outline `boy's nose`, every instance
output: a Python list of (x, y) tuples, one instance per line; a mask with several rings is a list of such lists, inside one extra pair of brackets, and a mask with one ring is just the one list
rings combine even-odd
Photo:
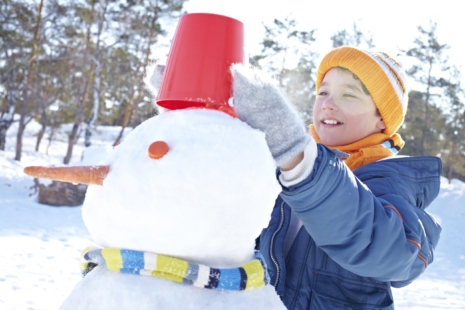
[(323, 109), (328, 110), (336, 110), (338, 109), (337, 105), (333, 96), (328, 96), (324, 101), (322, 107)]

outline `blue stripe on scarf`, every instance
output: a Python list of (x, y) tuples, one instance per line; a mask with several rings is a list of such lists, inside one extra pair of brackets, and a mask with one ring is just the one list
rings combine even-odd
[(121, 252), (121, 256), (123, 261), (123, 267), (121, 268), (121, 272), (124, 273), (140, 274), (140, 269), (142, 269), (144, 265), (144, 253), (142, 252), (126, 250), (123, 249), (119, 252)]
[(219, 289), (230, 290), (240, 290), (241, 275), (238, 267), (233, 269), (225, 269), (221, 271), (221, 276), (219, 280), (218, 287)]
[(394, 141), (392, 140), (388, 140), (384, 142), (381, 145), (392, 152), (395, 156), (399, 151), (394, 145)]
[[(125, 273), (141, 275), (141, 270), (145, 270), (143, 274), (177, 281), (172, 276), (179, 279), (179, 281), (185, 284), (205, 287), (210, 289), (233, 290), (246, 290), (261, 287), (268, 284), (270, 279), (263, 256), (258, 252), (255, 253), (255, 259), (241, 267), (222, 269), (209, 267), (192, 263), (169, 257), (138, 251), (119, 249), (104, 249), (106, 255), (104, 256), (101, 249), (95, 249), (88, 248), (82, 252), (81, 271), (84, 276), (97, 266), (106, 267), (107, 263), (106, 259), (110, 260), (112, 266), (111, 270)], [(208, 273), (208, 278), (199, 275), (200, 267)], [(146, 261), (148, 253), (151, 260), (154, 259), (148, 266)], [(167, 273), (166, 264), (174, 268), (172, 271)], [(120, 262), (122, 266), (119, 270), (115, 270), (115, 265), (119, 266)], [(248, 281), (252, 284), (247, 289)], [(159, 262), (158, 259), (164, 259)], [(152, 264), (157, 261), (156, 265)]]

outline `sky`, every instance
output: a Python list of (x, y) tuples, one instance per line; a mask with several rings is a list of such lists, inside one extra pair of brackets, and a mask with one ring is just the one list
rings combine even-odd
[[(38, 152), (34, 151), (37, 132), (41, 126), (33, 121), (25, 129), (22, 162), (14, 161), (15, 150), (16, 122), (11, 126), (7, 133), (6, 151), (0, 151), (0, 250), (0, 309), (17, 310), (42, 310), (57, 309), (81, 279), (79, 268), (79, 259), (81, 251), (93, 243), (92, 238), (81, 216), (82, 207), (54, 207), (37, 203), (37, 195), (31, 187), (33, 183), (32, 178), (23, 173), (23, 167), (30, 165), (61, 165), (67, 146), (66, 126), (55, 133), (55, 138), (46, 155), (47, 143), (43, 142)], [(443, 228), (440, 241), (435, 253), (435, 260), (419, 278), (407, 287), (393, 290), (397, 310), (420, 310), (465, 309), (465, 237), (463, 225), (465, 218), (465, 183), (455, 180), (450, 184), (442, 177), (440, 195), (427, 209), (439, 222)], [(98, 127), (92, 141), (93, 148), (85, 152), (83, 137), (79, 139), (76, 145), (72, 163), (85, 165), (97, 163), (104, 157), (119, 132), (119, 127)]]
[(186, 11), (190, 13), (202, 12), (220, 14), (235, 18), (243, 22), (245, 27), (245, 45), (249, 53), (257, 53), (261, 50), (259, 44), (263, 36), (263, 23), (270, 25), (274, 18), (283, 20), (287, 15), (295, 18), (302, 30), (317, 29), (316, 35), (319, 53), (322, 57), (331, 47), (330, 38), (336, 31), (352, 27), (355, 20), (361, 30), (372, 35), (377, 49), (396, 55), (399, 49), (407, 49), (413, 46), (413, 40), (419, 33), (416, 27), (421, 26), (428, 29), (430, 20), (437, 21), (437, 35), (440, 43), (448, 44), (451, 48), (448, 52), (452, 64), (465, 68), (465, 41), (461, 32), (465, 27), (465, 21), (461, 1), (451, 0), (434, 1), (430, 0), (397, 0), (383, 1), (361, 0), (332, 0), (323, 1), (291, 0), (282, 1), (274, 0), (236, 0), (232, 1), (218, 0), (188, 0), (185, 5)]

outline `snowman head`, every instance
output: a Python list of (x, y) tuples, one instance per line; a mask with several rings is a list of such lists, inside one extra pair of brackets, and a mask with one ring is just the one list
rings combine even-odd
[[(83, 207), (83, 219), (96, 244), (103, 247), (112, 247), (144, 251), (176, 257), (195, 262), (219, 267), (238, 266), (253, 258), (254, 240), (268, 224), (270, 213), (280, 189), (275, 177), (275, 163), (267, 147), (264, 134), (239, 120), (221, 112), (201, 109), (168, 111), (146, 121), (133, 130), (112, 152), (106, 159), (103, 167), (110, 167), (100, 186), (90, 184)], [(168, 146), (160, 151), (155, 145)]]

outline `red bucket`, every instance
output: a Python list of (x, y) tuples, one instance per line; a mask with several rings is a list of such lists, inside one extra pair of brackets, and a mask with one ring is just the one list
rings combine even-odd
[(194, 107), (200, 107), (213, 108), (226, 111), (230, 108), (228, 101), (232, 94), (232, 77), (230, 71), (231, 63), (245, 63), (244, 54), (244, 27), (242, 22), (226, 16), (204, 13), (193, 13), (184, 15), (180, 18), (169, 53), (160, 88), (156, 101), (159, 106), (173, 110)]

